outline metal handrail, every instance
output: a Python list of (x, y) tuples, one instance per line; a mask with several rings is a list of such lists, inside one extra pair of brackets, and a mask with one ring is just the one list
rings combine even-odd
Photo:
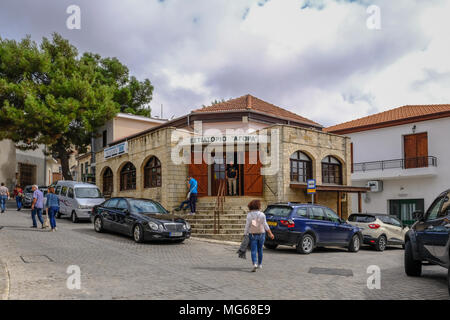
[(420, 157), (401, 159), (386, 160), (380, 161), (376, 161), (357, 163), (353, 163), (353, 172), (362, 172), (374, 170), (381, 170), (397, 168), (407, 169), (414, 168), (431, 167), (429, 166), (437, 167), (437, 158), (433, 156), (428, 156), (424, 157)]
[(225, 201), (226, 184), (226, 180), (224, 179), (220, 179), (218, 191), (214, 213), (214, 234), (216, 234), (220, 233), (220, 215), (223, 214), (224, 210), (224, 206), (223, 205)]

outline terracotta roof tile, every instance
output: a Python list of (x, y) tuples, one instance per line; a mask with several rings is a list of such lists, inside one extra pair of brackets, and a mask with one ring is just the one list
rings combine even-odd
[(335, 133), (341, 133), (363, 131), (373, 129), (380, 127), (393, 126), (409, 120), (416, 121), (426, 120), (431, 118), (450, 117), (450, 104), (443, 104), (441, 105), (408, 105), (400, 107), (376, 114), (354, 120), (326, 128), (324, 131)]
[(214, 112), (229, 111), (246, 111), (253, 110), (257, 112), (265, 113), (273, 116), (287, 119), (316, 127), (321, 127), (323, 126), (313, 121), (292, 112), (269, 103), (250, 95), (246, 95), (244, 96), (219, 103), (192, 111), (192, 113)]

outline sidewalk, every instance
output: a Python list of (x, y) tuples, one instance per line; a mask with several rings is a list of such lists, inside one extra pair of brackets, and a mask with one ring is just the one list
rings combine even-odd
[(8, 270), (6, 264), (2, 261), (0, 259), (0, 300), (8, 300), (9, 294), (9, 275)]

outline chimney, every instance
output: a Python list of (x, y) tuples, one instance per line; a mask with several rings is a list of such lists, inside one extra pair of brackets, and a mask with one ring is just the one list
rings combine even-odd
[(246, 101), (247, 103), (247, 109), (252, 109), (252, 97), (251, 95), (247, 95)]

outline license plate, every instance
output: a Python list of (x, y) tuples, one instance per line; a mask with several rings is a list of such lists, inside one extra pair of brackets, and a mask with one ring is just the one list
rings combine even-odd
[(277, 226), (277, 222), (268, 221), (267, 224), (270, 226)]
[(170, 237), (180, 237), (184, 234), (181, 232), (171, 232), (170, 235)]

